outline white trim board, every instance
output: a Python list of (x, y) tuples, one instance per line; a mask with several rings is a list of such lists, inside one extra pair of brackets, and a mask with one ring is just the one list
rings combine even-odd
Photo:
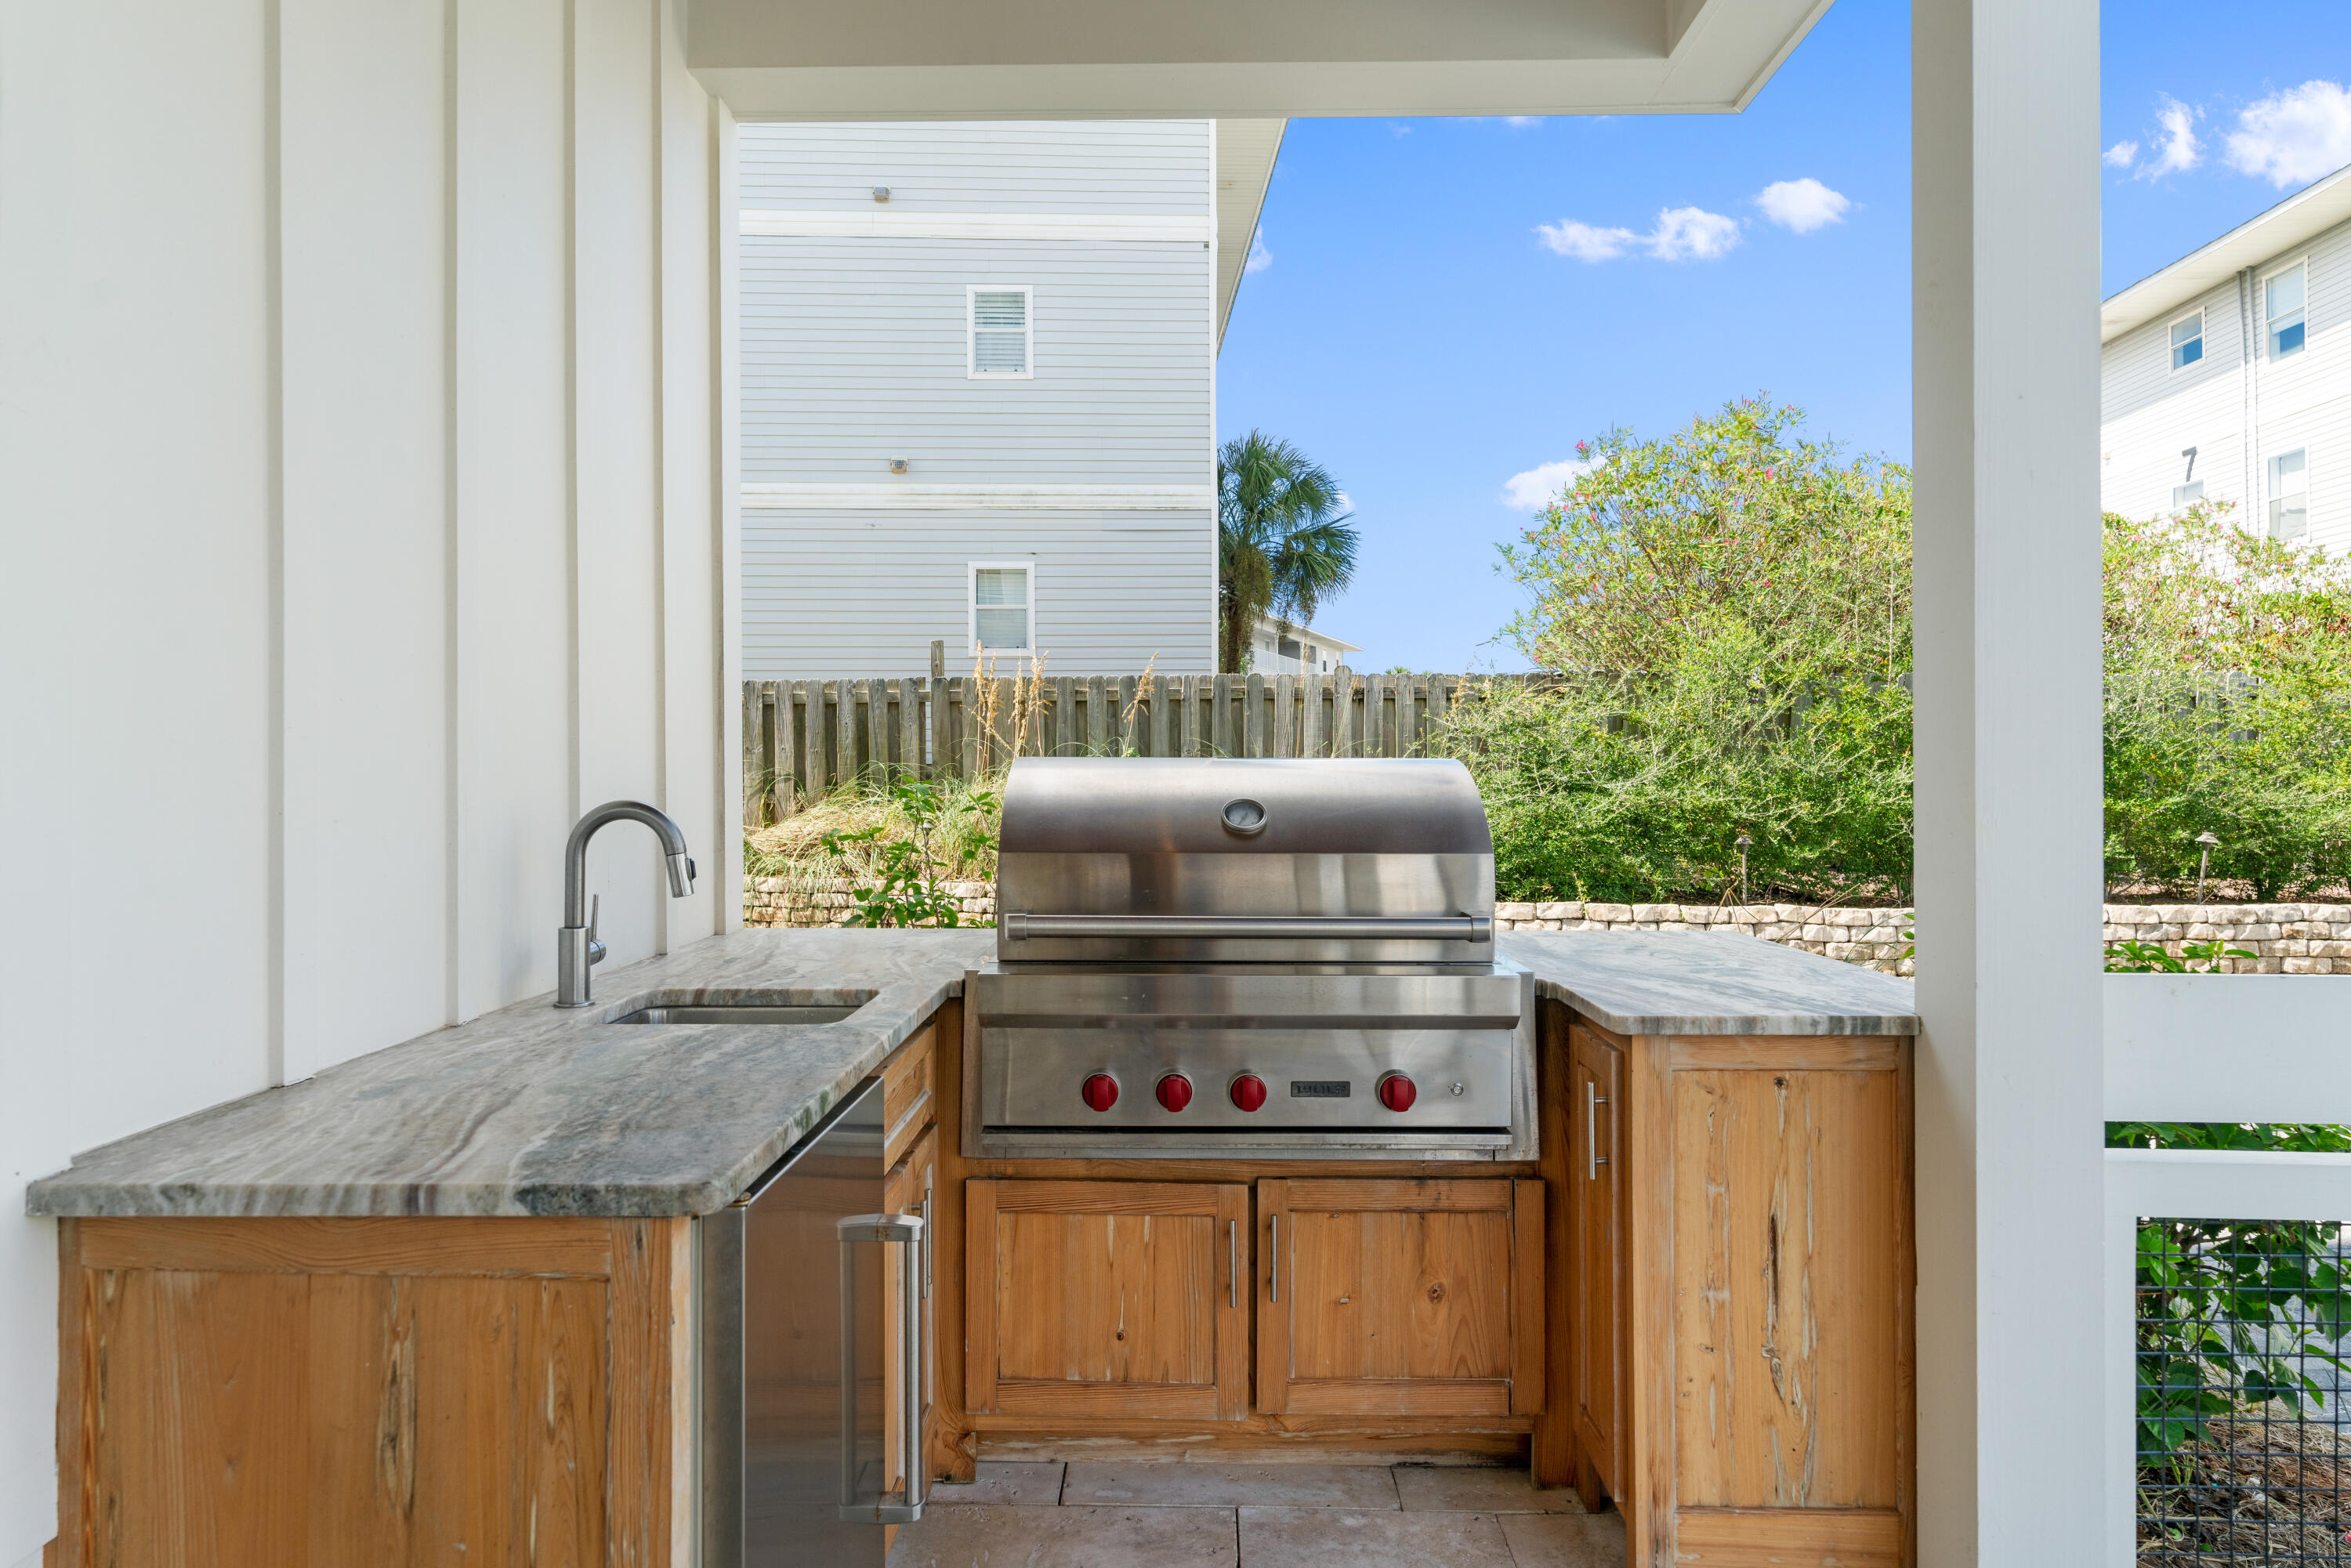
[(1015, 240), (1207, 243), (1214, 237), (1214, 219), (1205, 214), (1060, 214), (922, 211), (877, 204), (870, 208), (795, 211), (747, 209), (740, 214), (740, 233), (747, 236), (812, 238), (910, 238), (954, 240)]
[(2104, 1113), (2112, 1121), (2351, 1122), (2351, 984), (2337, 977), (2221, 975), (2110, 975), (2104, 977)]
[(741, 503), (745, 508), (769, 510), (947, 510), (983, 509), (1142, 511), (1213, 511), (1217, 497), (1212, 486), (1119, 486), (1034, 484), (811, 483), (749, 482), (742, 486)]

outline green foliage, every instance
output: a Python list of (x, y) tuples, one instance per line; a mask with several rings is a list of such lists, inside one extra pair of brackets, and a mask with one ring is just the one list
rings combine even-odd
[(2179, 516), (2141, 522), (2109, 514), (2105, 526), (2105, 856), (2109, 881), (2137, 880), (2177, 894), (2195, 885), (2201, 832), (2220, 838), (2210, 865), (2214, 879), (2247, 884), (2255, 900), (2292, 899), (2351, 878), (2351, 565), (2317, 548), (2271, 540), (2228, 523), (2224, 508), (2202, 504)]
[[(853, 885), (848, 893), (855, 911), (845, 923), (852, 926), (957, 926), (961, 921), (958, 902), (940, 885), (934, 843), (950, 810), (950, 797), (936, 783), (900, 779), (887, 785), (887, 799), (911, 830), (911, 837), (894, 836), (890, 821), (875, 821), (859, 829), (836, 829), (823, 832), (819, 841), (826, 853), (840, 863), (853, 859), (852, 846), (869, 846), (866, 872), (879, 880), (872, 885)], [(973, 859), (992, 842), (994, 833), (986, 821), (997, 800), (991, 790), (964, 790), (954, 803), (963, 813), (953, 850), (961, 860)]]
[[(2189, 1445), (2211, 1440), (2211, 1424), (2248, 1407), (2274, 1403), (2293, 1413), (2319, 1407), (2325, 1389), (2306, 1369), (2312, 1362), (2351, 1371), (2332, 1343), (2351, 1325), (2351, 1299), (2337, 1248), (2339, 1227), (2326, 1223), (2161, 1218), (2141, 1221), (2137, 1240), (2137, 1446), (2142, 1455), (2179, 1456)], [(2107, 1146), (2282, 1153), (2351, 1154), (2351, 1127), (2316, 1124), (2109, 1123)]]
[(1353, 572), (1359, 540), (1335, 479), (1292, 444), (1255, 432), (1227, 441), (1218, 455), (1219, 533), (1219, 670), (1229, 673), (1247, 672), (1251, 634), (1259, 617), (1269, 614), (1309, 623), (1321, 602), (1347, 585)]
[(1911, 883), (1909, 476), (1904, 468), (1797, 438), (1800, 411), (1749, 399), (1661, 440), (1637, 441), (1621, 431), (1577, 449), (1589, 466), (1504, 558), (1532, 600), (1508, 634), (1554, 677), (1519, 687), (1498, 685), (1462, 711), (1450, 745), (1476, 771), (1493, 821), (1505, 896), (1635, 902), (1729, 896), (1738, 883), (1737, 837), (1750, 836), (1750, 880), (1756, 895), (1823, 903), (1858, 894), (1907, 899)]
[(2223, 959), (2255, 959), (2255, 953), (2227, 946), (2222, 938), (2202, 943), (2183, 943), (2181, 954), (2175, 956), (2158, 943), (2130, 939), (2106, 945), (2105, 968), (2109, 973), (2168, 973), (2178, 974), (2219, 972)]

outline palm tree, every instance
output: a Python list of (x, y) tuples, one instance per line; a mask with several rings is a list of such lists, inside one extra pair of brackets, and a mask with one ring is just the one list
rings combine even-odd
[(1329, 473), (1291, 444), (1254, 431), (1226, 442), (1219, 454), (1219, 670), (1235, 674), (1246, 670), (1251, 631), (1263, 614), (1310, 623), (1319, 603), (1346, 586), (1354, 570), (1358, 539), (1338, 486)]

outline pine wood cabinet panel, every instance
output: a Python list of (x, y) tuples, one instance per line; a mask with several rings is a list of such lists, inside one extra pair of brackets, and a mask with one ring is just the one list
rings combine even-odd
[(1541, 1184), (1537, 1180), (1269, 1180), (1258, 1184), (1267, 1258), (1259, 1301), (1258, 1404), (1261, 1410), (1296, 1414), (1496, 1415), (1541, 1408)]
[(1680, 1507), (1816, 1508), (1891, 1506), (1902, 1496), (1895, 1392), (1901, 1379), (1897, 1330), (1902, 1155), (1896, 1075), (1889, 1072), (1748, 1070), (1677, 1071), (1673, 1092), (1675, 1270), (1676, 1479)]
[(685, 1540), (688, 1221), (392, 1218), (334, 1220), (83, 1220), (61, 1222), (60, 1563), (242, 1568), (256, 1563), (348, 1568), (432, 1563), (681, 1563)]
[(1571, 1330), (1562, 1353), (1567, 1361), (1579, 1452), (1590, 1473), (1581, 1478), (1587, 1506), (1597, 1506), (1602, 1493), (1616, 1494), (1623, 1489), (1625, 1378), (1629, 1358), (1622, 1182), (1625, 1169), (1621, 1125), (1623, 1052), (1587, 1028), (1570, 1029), (1564, 1126), (1569, 1156), (1564, 1176), (1573, 1263)]
[(966, 1186), (967, 1291), (967, 1406), (971, 1412), (1237, 1419), (1247, 1406), (1248, 1309), (1237, 1278), (1248, 1227), (1248, 1190), (1238, 1184), (973, 1180)]

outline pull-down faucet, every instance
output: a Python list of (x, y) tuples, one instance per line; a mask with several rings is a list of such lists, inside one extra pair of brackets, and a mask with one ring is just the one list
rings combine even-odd
[[(569, 1009), (591, 1005), (590, 967), (605, 957), (605, 948), (596, 938), (597, 915), (591, 911), (585, 887), (587, 849), (599, 829), (614, 821), (632, 820), (645, 823), (663, 841), (672, 896), (684, 897), (692, 892), (696, 873), (683, 833), (675, 822), (661, 810), (639, 802), (616, 800), (586, 812), (570, 832), (566, 850), (564, 925), (559, 930), (559, 979), (556, 1006)], [(601, 897), (594, 907), (600, 913)]]

